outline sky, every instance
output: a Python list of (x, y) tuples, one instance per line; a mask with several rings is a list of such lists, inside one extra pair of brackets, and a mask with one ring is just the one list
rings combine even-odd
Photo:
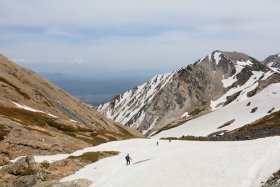
[(125, 74), (153, 74), (173, 71), (186, 66), (205, 56), (214, 50), (233, 51), (243, 52), (256, 58), (262, 60), (268, 56), (279, 52), (280, 30), (280, 0), (236, 0), (232, 1), (218, 0), (105, 0), (50, 0), (46, 1), (30, 0), (0, 0), (0, 53), (19, 64), (39, 72), (78, 74), (82, 76), (121, 76)]

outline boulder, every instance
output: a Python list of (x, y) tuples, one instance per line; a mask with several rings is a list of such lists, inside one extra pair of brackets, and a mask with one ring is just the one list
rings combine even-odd
[(37, 179), (36, 176), (32, 175), (27, 175), (29, 176), (23, 176), (19, 178), (15, 181), (13, 182), (15, 187), (30, 187), (36, 184), (37, 183)]
[(7, 165), (0, 169), (0, 174), (2, 174), (2, 180), (0, 180), (1, 184), (1, 181), (7, 183), (8, 186), (8, 184), (12, 184), (17, 187), (33, 186), (35, 184), (39, 181), (45, 181), (47, 177), (47, 172), (39, 165), (41, 164), (36, 163), (33, 157), (29, 156), (18, 159), (15, 163), (11, 163)]
[(24, 157), (17, 160), (16, 162), (3, 167), (1, 170), (2, 172), (6, 172), (13, 175), (28, 175), (35, 174), (35, 171), (39, 170), (38, 164), (35, 161), (33, 157), (29, 156), (25, 157)]

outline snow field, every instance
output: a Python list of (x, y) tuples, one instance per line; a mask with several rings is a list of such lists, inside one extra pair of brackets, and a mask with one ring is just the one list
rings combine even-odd
[(49, 113), (47, 113), (43, 111), (34, 109), (25, 105), (22, 105), (15, 102), (11, 102), (19, 108), (23, 108), (21, 109), (27, 110), (32, 112), (36, 112), (43, 113), (50, 116), (50, 117), (57, 118), (58, 118), (58, 117)]
[[(242, 101), (234, 101), (224, 107), (207, 114), (195, 119), (189, 121), (177, 127), (161, 132), (153, 137), (155, 138), (166, 137), (180, 137), (184, 135), (202, 136), (206, 136), (214, 132), (222, 130), (233, 130), (255, 121), (267, 115), (269, 110), (275, 107), (274, 111), (280, 110), (280, 102), (275, 102), (280, 100), (280, 83), (270, 85), (263, 90), (259, 93), (252, 97)], [(221, 126), (232, 119), (236, 120), (231, 124), (219, 129), (217, 128)], [(251, 113), (252, 109), (258, 107), (254, 113)], [(246, 105), (251, 102), (250, 106)]]
[[(230, 142), (209, 142), (187, 141), (174, 141), (170, 142), (163, 140), (159, 140), (159, 146), (156, 146), (156, 140), (152, 139), (136, 139), (112, 142), (93, 147), (87, 148), (74, 153), (76, 155), (91, 151), (119, 151), (120, 155), (106, 158), (85, 167), (80, 170), (73, 175), (66, 177), (61, 181), (70, 181), (76, 179), (85, 178), (93, 181), (92, 187), (114, 187), (118, 186), (127, 187), (168, 187), (172, 186), (197, 187), (205, 186), (226, 187), (252, 187), (260, 186), (262, 181), (264, 181), (274, 172), (280, 168), (280, 137), (267, 138), (248, 141)], [(60, 154), (48, 157), (40, 156), (35, 159), (46, 160), (63, 159)], [(126, 166), (124, 157), (128, 152), (133, 160), (131, 166)]]

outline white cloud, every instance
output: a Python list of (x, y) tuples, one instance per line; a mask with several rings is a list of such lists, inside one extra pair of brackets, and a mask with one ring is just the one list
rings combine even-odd
[(46, 34), (53, 35), (62, 36), (66, 37), (73, 36), (73, 33), (68, 32), (60, 28), (50, 27), (51, 28), (47, 28), (44, 32)]
[(142, 25), (173, 25), (181, 26), (190, 22), (195, 25), (214, 24), (222, 21), (227, 22), (231, 19), (236, 20), (257, 20), (261, 19), (268, 20), (278, 20), (280, 14), (278, 10), (280, 2), (273, 0), (237, 0), (233, 1), (213, 0), (176, 0), (172, 1), (168, 0), (117, 0), (83, 0), (79, 1), (73, 0), (58, 0), (41, 1), (31, 0), (27, 1), (15, 0), (1, 1), (1, 12), (0, 23), (8, 25), (38, 26), (43, 26), (47, 27), (60, 25), (61, 26), (71, 25), (75, 27), (79, 26), (89, 28), (114, 28), (129, 24)]
[(13, 58), (26, 59), (35, 63), (53, 63), (86, 64), (93, 68), (99, 67), (120, 69), (143, 68), (162, 68), (170, 71), (193, 62), (197, 59), (216, 49), (245, 52), (260, 59), (279, 51), (280, 11), (280, 0), (237, 0), (233, 1), (215, 0), (140, 0), (101, 0), (58, 0), (41, 1), (31, 0), (10, 0), (0, 2), (0, 52)]
[(12, 58), (11, 60), (14, 62), (21, 64), (32, 64), (37, 62), (34, 61), (29, 59), (21, 58)]
[(83, 62), (84, 61), (80, 58), (74, 58), (72, 62), (75, 64), (82, 64)]

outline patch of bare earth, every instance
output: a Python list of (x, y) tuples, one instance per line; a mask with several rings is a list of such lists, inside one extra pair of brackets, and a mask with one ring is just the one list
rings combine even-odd
[(107, 151), (103, 152), (89, 152), (84, 154), (80, 156), (71, 156), (66, 159), (52, 163), (48, 164), (45, 162), (41, 163), (47, 170), (47, 180), (59, 180), (65, 177), (73, 174), (82, 168), (87, 165), (98, 161), (107, 157), (114, 156), (118, 154), (119, 154), (119, 152), (111, 151)]

